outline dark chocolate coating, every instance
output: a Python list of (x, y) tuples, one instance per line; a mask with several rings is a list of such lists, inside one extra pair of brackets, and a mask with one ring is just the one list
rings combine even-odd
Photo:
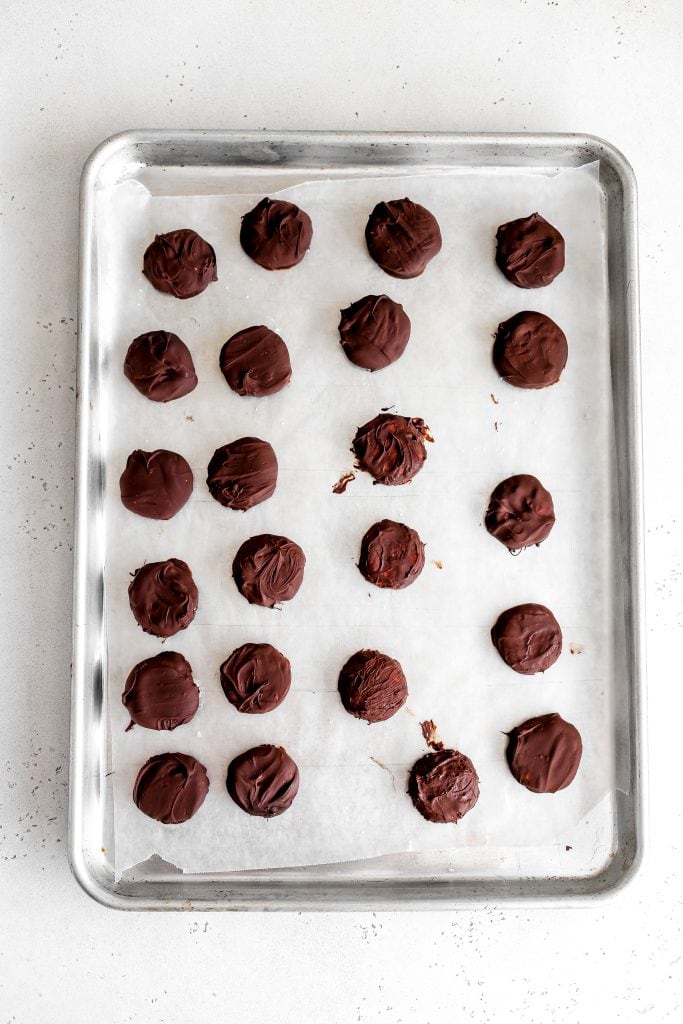
[(228, 793), (241, 809), (252, 815), (269, 818), (281, 814), (289, 808), (297, 794), (299, 786), (299, 774), (297, 765), (284, 748), (268, 744), (262, 744), (246, 751), (234, 759), (228, 767), (227, 780)]
[(187, 299), (202, 293), (210, 283), (217, 281), (216, 258), (213, 247), (192, 229), (178, 229), (167, 233), (156, 236), (145, 252), (143, 263), (143, 273), (156, 289), (165, 293), (171, 294), (180, 299)]
[(511, 550), (516, 550), (533, 545), (538, 545), (547, 538), (555, 522), (554, 508), (551, 495), (533, 475), (521, 474), (505, 479), (492, 492), (485, 518), (485, 525), (489, 533)]
[(194, 390), (198, 382), (191, 354), (184, 342), (176, 335), (167, 331), (157, 330), (136, 337), (128, 349), (124, 364), (124, 374), (141, 394), (153, 401), (165, 403), (185, 396)]
[(410, 321), (401, 304), (383, 294), (365, 296), (341, 311), (339, 329), (341, 345), (349, 360), (356, 365), (371, 371), (376, 371), (392, 364), (403, 354), (409, 340), (411, 327)]
[(194, 682), (190, 663), (180, 653), (167, 651), (141, 661), (133, 668), (128, 676), (122, 696), (122, 702), (131, 716), (130, 728), (135, 724), (153, 730), (171, 730), (192, 720), (199, 706), (199, 690)]
[(125, 469), (120, 478), (121, 501), (128, 510), (144, 517), (160, 520), (169, 520), (184, 506), (191, 496), (193, 488), (193, 476), (190, 466), (182, 456), (175, 452), (161, 449), (151, 452), (136, 450), (129, 455)]
[(370, 215), (365, 231), (365, 238), (370, 256), (387, 274), (400, 279), (414, 278), (422, 274), (430, 260), (441, 251), (442, 241), (439, 226), (433, 214), (424, 207), (405, 198), (377, 204)]
[(353, 654), (342, 668), (338, 682), (338, 688), (342, 702), (346, 710), (355, 717), (371, 723), (381, 722), (390, 718), (405, 704), (408, 694), (407, 683), (400, 662), (376, 650), (363, 649)]
[(283, 536), (264, 534), (252, 537), (241, 545), (234, 558), (232, 567), (233, 577), (240, 592), (250, 603), (270, 608), (281, 602), (293, 599), (302, 584), (306, 559), (302, 550), (297, 544)]
[(372, 475), (375, 482), (388, 485), (400, 485), (408, 482), (420, 471), (427, 457), (424, 439), (432, 441), (428, 428), (421, 418), (410, 418), (388, 413), (382, 413), (358, 428), (352, 447), (359, 467)]
[(541, 389), (557, 383), (567, 362), (568, 352), (567, 340), (563, 332), (553, 320), (543, 314), (532, 311), (523, 311), (499, 325), (493, 349), (493, 362), (500, 376), (510, 384), (523, 389)]
[(438, 823), (456, 823), (476, 805), (479, 795), (478, 777), (470, 758), (452, 748), (428, 752), (414, 764), (410, 774), (408, 791), (415, 807), (428, 821)]
[(193, 621), (198, 605), (198, 591), (188, 564), (179, 559), (172, 558), (165, 561), (148, 563), (136, 570), (128, 589), (130, 606), (136, 620), (144, 631), (158, 637), (170, 637), (187, 627)]
[(133, 799), (139, 809), (148, 816), (165, 824), (179, 824), (190, 819), (202, 805), (208, 792), (209, 782), (205, 767), (190, 755), (179, 753), (163, 753), (150, 758), (139, 770), (133, 789)]
[(497, 231), (496, 263), (508, 280), (520, 288), (536, 288), (548, 285), (561, 273), (565, 264), (565, 246), (563, 237), (557, 229), (536, 212), (525, 218), (521, 218), (500, 226)]
[(234, 441), (217, 449), (210, 461), (208, 468), (207, 485), (212, 496), (224, 506), (236, 510), (247, 510), (267, 500), (274, 493), (277, 481), (278, 465), (274, 450), (268, 442), (252, 437), (245, 437)]
[(424, 545), (415, 530), (403, 524), (385, 519), (374, 524), (365, 534), (362, 541), (359, 568), (365, 578), (379, 588), (402, 589), (413, 583), (421, 573), (425, 563)]
[(269, 644), (263, 643), (259, 644), (247, 643), (234, 650), (220, 668), (221, 685), (226, 698), (239, 712), (247, 714), (262, 714), (273, 710), (284, 700), (290, 688), (291, 682), (291, 668), (289, 660), (279, 651)]
[(228, 384), (233, 391), (242, 396), (261, 397), (277, 393), (287, 385), (291, 378), (291, 364), (288, 349), (282, 338), (267, 327), (262, 325), (251, 327), (236, 333), (223, 345), (220, 355), (220, 368)]
[(562, 646), (562, 633), (559, 625), (551, 611), (541, 604), (529, 603), (509, 608), (500, 615), (491, 630), (492, 640), (500, 655), (507, 665), (520, 674), (531, 675), (545, 671), (555, 663), (561, 654)]
[(582, 753), (582, 742), (580, 734), (574, 725), (565, 721), (555, 712), (530, 719), (510, 732), (506, 755), (511, 772), (516, 780), (534, 793), (553, 793), (568, 787), (575, 777), (580, 764)]
[(289, 202), (265, 198), (243, 217), (240, 234), (240, 242), (244, 252), (263, 268), (271, 271), (291, 268), (301, 262), (310, 246), (313, 233), (311, 219), (303, 210)]

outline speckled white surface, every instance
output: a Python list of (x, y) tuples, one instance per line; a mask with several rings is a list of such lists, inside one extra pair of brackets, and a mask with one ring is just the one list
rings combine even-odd
[[(683, 8), (677, 0), (432, 0), (427, 4), (394, 0), (325, 4), (311, 0), (214, 0), (78, 4), (77, 0), (5, 0), (3, 11), (0, 261), (3, 370), (1, 410), (2, 614), (3, 670), (0, 724), (0, 1023), (165, 1024), (240, 1020), (249, 1024), (493, 1022), (677, 1021), (683, 1011), (683, 886), (679, 724), (683, 704), (679, 649), (683, 626), (683, 551), (679, 538), (683, 356), (678, 299), (682, 274), (680, 178)], [(607, 137), (631, 158), (640, 186), (648, 571), (651, 850), (640, 876), (616, 899), (589, 910), (485, 910), (454, 915), (123, 915), (98, 908), (72, 882), (65, 856), (71, 597), (71, 545), (78, 175), (86, 155), (106, 135), (133, 126), (586, 131)]]

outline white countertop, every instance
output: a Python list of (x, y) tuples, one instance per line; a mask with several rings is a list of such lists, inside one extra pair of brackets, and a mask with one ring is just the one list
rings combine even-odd
[[(682, 697), (683, 549), (678, 538), (683, 486), (683, 338), (680, 316), (683, 136), (681, 123), (683, 7), (677, 0), (451, 0), (318, 3), (314, 0), (121, 1), (5, 0), (2, 67), (4, 119), (0, 208), (2, 278), (2, 577), (3, 671), (0, 707), (0, 1024), (238, 1021), (257, 1024), (435, 1023), (446, 1020), (550, 1022), (677, 1020), (683, 1011), (683, 901), (680, 724)], [(80, 166), (99, 140), (129, 127), (584, 131), (606, 137), (625, 153), (634, 166), (640, 190), (642, 325), (645, 421), (651, 844), (645, 865), (630, 887), (611, 901), (581, 910), (488, 909), (450, 914), (122, 914), (100, 908), (76, 887), (66, 860), (78, 196)]]

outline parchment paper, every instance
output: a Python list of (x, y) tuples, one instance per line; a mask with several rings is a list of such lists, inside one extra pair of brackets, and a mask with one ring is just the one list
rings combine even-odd
[[(561, 840), (615, 785), (610, 531), (614, 528), (611, 409), (602, 196), (594, 167), (543, 174), (514, 170), (306, 183), (278, 193), (307, 209), (314, 223), (313, 247), (298, 268), (269, 274), (243, 255), (238, 239), (240, 218), (262, 195), (153, 197), (136, 181), (103, 190), (98, 199), (99, 322), (106, 424), (106, 633), (117, 873), (155, 854), (186, 871), (211, 872), (357, 860), (394, 852), (541, 844)], [(354, 463), (348, 449), (357, 427), (385, 407), (426, 420), (435, 438), (423, 470), (408, 487), (383, 488), (361, 473), (340, 496), (331, 487)], [(584, 739), (584, 758), (573, 786), (553, 796), (534, 796), (514, 781), (505, 763), (506, 732), (531, 716), (554, 711), (576, 724)], [(164, 649), (179, 650), (189, 659), (203, 696), (193, 722), (170, 733), (131, 729), (119, 696), (133, 664)], [(409, 767), (426, 749), (418, 723), (433, 718), (445, 743), (470, 755), (480, 776), (481, 800), (458, 826), (426, 823), (405, 795)], [(387, 276), (368, 258), (362, 231), (376, 201), (406, 195), (428, 207), (440, 222), (444, 248), (419, 279), (401, 282)], [(559, 385), (526, 393), (502, 383), (490, 362), (496, 324), (523, 309), (540, 310), (559, 322), (569, 339), (569, 362)], [(193, 625), (165, 643), (140, 631), (127, 605), (129, 574), (145, 562), (174, 556), (189, 562), (200, 591), (200, 607)], [(159, 447), (181, 451), (193, 468), (196, 489), (188, 505), (167, 524), (135, 517), (121, 506), (117, 481), (131, 449)], [(299, 596), (277, 611), (250, 606), (236, 591), (229, 568), (241, 541), (260, 532), (282, 533), (302, 545), (308, 560)], [(202, 809), (184, 825), (164, 826), (139, 813), (130, 796), (138, 768), (153, 753), (176, 750), (191, 753), (206, 765), (212, 786)], [(405, 355), (391, 367), (372, 375), (348, 363), (338, 342), (339, 310), (365, 294), (385, 292), (403, 304), (413, 324)], [(269, 821), (246, 816), (224, 789), (227, 764), (236, 754), (261, 741), (284, 744), (301, 768), (300, 793), (288, 813)], [(487, 498), (500, 479), (520, 471), (536, 474), (554, 495), (557, 522), (547, 542), (514, 558), (482, 527)], [(529, 292), (507, 283), (493, 262), (496, 225), (537, 210), (558, 227), (566, 238), (567, 268), (550, 287)], [(205, 468), (215, 448), (245, 434), (267, 438), (276, 450), (281, 473), (274, 498), (245, 514), (224, 509), (207, 493)], [(232, 394), (219, 372), (218, 355), (223, 342), (239, 328), (264, 323), (283, 335), (294, 365), (291, 385), (278, 395), (255, 401)], [(266, 716), (241, 716), (222, 696), (217, 668), (234, 648), (246, 641), (273, 643), (291, 659), (293, 687), (282, 706)], [(216, 249), (219, 280), (201, 296), (183, 302), (156, 292), (141, 274), (142, 254), (155, 233), (188, 226), (198, 230)], [(156, 328), (173, 330), (191, 347), (200, 383), (192, 395), (164, 406), (144, 399), (122, 375), (123, 358), (133, 337)], [(340, 667), (361, 647), (378, 648), (401, 660), (411, 691), (406, 707), (387, 723), (369, 726), (344, 712), (335, 688)], [(548, 604), (564, 629), (564, 653), (544, 676), (521, 678), (503, 663), (491, 643), (489, 629), (502, 609), (528, 600)], [(427, 564), (416, 584), (401, 592), (383, 592), (364, 582), (356, 566), (362, 534), (373, 522), (386, 516), (415, 526), (427, 547)]]

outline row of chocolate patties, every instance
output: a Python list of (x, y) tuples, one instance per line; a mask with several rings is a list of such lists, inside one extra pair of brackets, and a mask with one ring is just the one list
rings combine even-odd
[[(442, 247), (438, 225), (430, 212), (407, 199), (378, 204), (368, 222), (366, 239), (371, 257), (393, 277), (417, 277)], [(534, 792), (553, 792), (571, 783), (579, 763), (581, 742), (575, 728), (555, 714), (525, 722), (510, 734), (508, 762), (515, 778)], [(557, 382), (567, 360), (564, 332), (545, 315), (527, 311), (499, 326), (493, 360), (502, 377), (518, 387), (539, 388)], [(123, 698), (133, 722), (155, 728), (173, 728), (195, 713), (199, 697), (188, 662), (180, 655), (166, 652), (133, 668)], [(401, 305), (384, 296), (366, 296), (341, 313), (340, 340), (350, 360), (365, 369), (378, 370), (399, 358), (407, 345), (411, 324)], [(407, 483), (423, 466), (429, 434), (422, 420), (382, 414), (358, 430), (353, 447), (359, 466), (387, 485)], [(262, 534), (243, 543), (232, 565), (236, 584), (248, 601), (269, 607), (294, 596), (300, 585), (306, 560), (300, 547), (286, 538)], [(138, 569), (130, 587), (131, 608), (143, 629), (161, 636), (172, 635), (193, 620), (198, 594), (188, 566), (178, 559)], [(209, 786), (204, 766), (186, 754), (163, 754), (149, 760), (138, 773), (133, 796), (141, 810), (166, 823), (187, 820), (201, 806)], [(414, 764), (408, 787), (416, 807), (431, 821), (458, 821), (478, 800), (478, 779), (470, 759), (457, 751), (436, 749)], [(264, 745), (245, 752), (229, 764), (227, 788), (234, 800), (247, 812), (270, 817), (289, 808), (298, 788), (298, 768), (282, 747)], [(209, 465), (208, 486), (213, 496), (227, 507), (247, 509), (271, 496), (277, 479), (277, 461), (271, 445), (257, 438), (242, 438), (217, 450)], [(169, 518), (185, 504), (192, 490), (192, 474), (185, 460), (175, 452), (132, 453), (120, 482), (123, 503), (133, 511), (155, 518)], [(548, 284), (564, 267), (564, 241), (555, 228), (535, 214), (498, 228), (496, 262), (507, 278), (521, 288)], [(254, 327), (233, 336), (222, 348), (220, 364), (229, 386), (239, 394), (259, 396), (281, 391), (292, 375), (285, 342), (266, 327)], [(309, 217), (293, 205), (265, 199), (243, 219), (241, 240), (244, 251), (267, 270), (285, 269), (301, 261), (313, 237)], [(503, 481), (493, 493), (485, 521), (489, 531), (511, 549), (541, 543), (555, 522), (551, 496), (535, 478), (523, 474)], [(125, 374), (144, 396), (166, 402), (192, 392), (197, 380), (189, 350), (175, 334), (153, 332), (135, 339), (126, 357)], [(400, 664), (380, 651), (357, 651), (341, 671), (339, 686), (344, 706), (357, 717), (376, 722), (390, 718), (405, 702), (408, 687)], [(184, 229), (157, 237), (144, 255), (144, 273), (158, 289), (184, 299), (200, 293), (216, 276), (214, 249), (194, 232)], [(243, 645), (221, 666), (221, 680), (228, 699), (244, 713), (264, 713), (279, 703), (290, 687), (289, 661), (268, 645)], [(562, 632), (548, 608), (525, 604), (501, 614), (491, 634), (506, 663), (526, 675), (546, 669), (559, 657)], [(398, 589), (413, 583), (424, 566), (424, 546), (414, 529), (384, 519), (370, 528), (363, 541), (359, 568), (377, 586)], [(177, 716), (168, 714), (175, 693)]]

